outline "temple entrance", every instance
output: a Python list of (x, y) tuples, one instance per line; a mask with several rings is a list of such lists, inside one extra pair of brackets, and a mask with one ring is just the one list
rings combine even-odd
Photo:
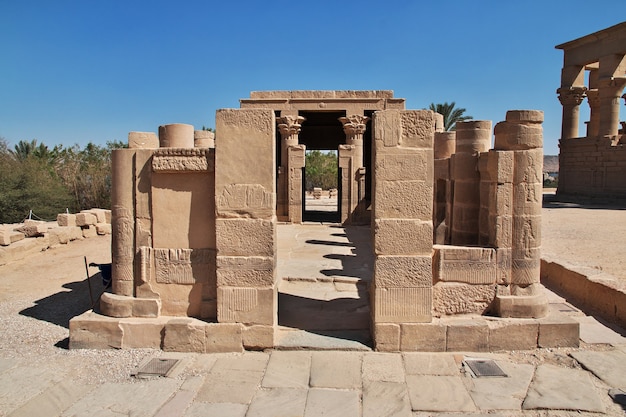
[(322, 112), (302, 111), (298, 114), (305, 118), (299, 137), (299, 143), (306, 146), (305, 165), (303, 169), (302, 193), (303, 197), (302, 214), (302, 221), (341, 223), (341, 203), (342, 199), (341, 178), (341, 168), (339, 168), (338, 147), (345, 142), (345, 135), (339, 118), (345, 116), (345, 112)]

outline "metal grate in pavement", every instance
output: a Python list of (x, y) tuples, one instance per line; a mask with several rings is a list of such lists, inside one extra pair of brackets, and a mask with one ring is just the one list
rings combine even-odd
[(497, 364), (494, 360), (488, 359), (465, 359), (464, 364), (468, 366), (474, 377), (506, 377), (508, 376)]
[(146, 377), (167, 376), (172, 369), (179, 361), (178, 359), (173, 359), (153, 358), (138, 369), (134, 376), (139, 377)]

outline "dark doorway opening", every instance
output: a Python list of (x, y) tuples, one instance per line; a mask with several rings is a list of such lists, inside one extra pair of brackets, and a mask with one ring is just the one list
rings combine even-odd
[[(299, 137), (299, 143), (304, 144), (307, 150), (306, 161), (303, 176), (303, 193), (304, 197), (302, 219), (305, 221), (337, 223), (341, 221), (341, 170), (338, 165), (338, 145), (345, 143), (345, 135), (339, 118), (345, 116), (345, 111), (300, 111), (299, 115), (305, 117)], [(314, 190), (318, 187), (322, 190)], [(331, 161), (334, 166), (330, 166)]]

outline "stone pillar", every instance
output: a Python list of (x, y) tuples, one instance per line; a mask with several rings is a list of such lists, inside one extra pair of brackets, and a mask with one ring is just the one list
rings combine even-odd
[(497, 248), (499, 279), (498, 293), (495, 304), (497, 312), (501, 317), (515, 317), (520, 318), (541, 317), (547, 315), (547, 302), (540, 281), (541, 218), (542, 198), (543, 137), (542, 132), (543, 112), (533, 110), (507, 111), (506, 121), (498, 123), (495, 128), (495, 144), (492, 158), (494, 171), (493, 176), (497, 184), (497, 197), (494, 216), (501, 222), (496, 222), (494, 231), (490, 235), (494, 240), (490, 243)]
[(578, 134), (579, 112), (579, 107), (583, 100), (584, 99), (587, 88), (583, 86), (577, 86), (573, 87), (562, 87), (557, 90), (558, 97), (563, 107), (562, 120), (562, 129), (561, 138), (564, 139), (576, 138), (580, 135)]
[[(352, 158), (348, 174), (350, 182), (349, 196), (347, 201), (349, 205), (347, 209), (348, 215), (347, 221), (350, 223), (358, 223), (363, 221), (366, 207), (364, 207), (365, 191), (365, 169), (363, 166), (363, 137), (369, 117), (358, 115), (349, 115), (351, 116), (338, 118), (343, 125), (344, 131), (346, 135), (346, 145), (352, 147)], [(342, 193), (346, 192), (342, 186)], [(344, 199), (342, 194), (342, 201)]]
[(289, 170), (287, 178), (288, 200), (288, 206), (289, 218), (292, 223), (298, 224), (302, 223), (303, 199), (303, 182), (302, 172), (305, 165), (306, 145), (294, 145), (288, 147)]
[(192, 125), (184, 124), (169, 124), (167, 125), (159, 126), (159, 137), (160, 147), (185, 148), (194, 148), (194, 128)]
[(215, 135), (213, 132), (204, 130), (195, 130), (194, 133), (194, 147), (199, 148), (215, 148)]
[(587, 126), (587, 137), (597, 137), (599, 132), (600, 112), (600, 106), (598, 86), (598, 70), (594, 68), (589, 70), (589, 85), (586, 93), (587, 99), (590, 109), (590, 117)]
[(380, 350), (399, 350), (400, 334), (408, 323), (430, 322), (432, 315), (432, 225), (433, 177), (433, 140), (435, 124), (434, 112), (426, 111), (385, 110), (374, 113), (373, 156), (373, 238), (375, 258), (371, 297), (375, 349)]
[(600, 112), (599, 131), (598, 133), (600, 137), (607, 136), (614, 136), (618, 135), (620, 122), (619, 117), (619, 100), (626, 85), (626, 78), (620, 78), (614, 77), (599, 80), (599, 89)]
[(135, 153), (135, 149), (117, 149), (112, 151), (112, 192), (111, 196), (112, 212), (112, 240), (111, 245), (112, 267), (112, 290), (115, 295), (134, 296), (134, 269), (135, 247), (135, 207), (133, 194), (135, 181), (135, 172), (133, 165)]
[[(294, 216), (300, 219), (297, 223), (301, 223), (301, 213), (296, 213), (291, 211), (291, 204), (292, 198), (297, 198), (297, 196), (291, 196), (292, 188), (292, 184), (299, 178), (300, 182), (300, 201), (302, 200), (301, 191), (301, 184), (302, 178), (301, 173), (294, 170), (290, 165), (290, 158), (289, 153), (291, 147), (298, 146), (298, 136), (301, 130), (301, 123), (306, 120), (303, 116), (287, 115), (277, 119), (278, 127), (282, 139), (281, 144), (281, 160), (280, 171), (278, 181), (278, 211), (281, 215), (281, 220), (294, 222)], [(294, 174), (297, 178), (291, 178)]]
[(217, 318), (220, 323), (244, 323), (243, 335), (244, 347), (253, 342), (256, 348), (272, 347), (274, 331), (277, 324), (277, 289), (275, 265), (276, 243), (275, 182), (275, 131), (276, 125), (273, 111), (269, 109), (223, 109), (216, 112), (216, 130), (220, 139), (215, 151), (215, 174), (217, 274)]
[(451, 244), (456, 245), (467, 245), (478, 244), (479, 228), (480, 196), (480, 177), (477, 167), (479, 153), (489, 150), (491, 142), (491, 121), (465, 121), (456, 123), (456, 139), (455, 152), (451, 159), (451, 175), (454, 189), (451, 228)]

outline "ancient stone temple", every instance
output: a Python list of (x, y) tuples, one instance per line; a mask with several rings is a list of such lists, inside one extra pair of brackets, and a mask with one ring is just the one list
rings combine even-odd
[[(159, 127), (159, 133), (130, 132), (128, 148), (113, 151), (112, 292), (102, 295), (99, 312), (89, 312), (70, 320), (70, 344), (71, 348), (150, 347), (176, 351), (213, 352), (276, 347), (279, 322), (279, 285), (288, 277), (277, 274), (277, 229), (306, 221), (306, 210), (302, 209), (304, 153), (306, 149), (338, 149), (340, 207), (334, 228), (351, 227), (371, 233), (371, 260), (359, 270), (368, 280), (362, 297), (368, 301), (365, 306), (370, 347), (382, 351), (413, 350), (497, 350), (570, 345), (578, 343), (578, 325), (551, 316), (539, 281), (543, 112), (537, 111), (508, 111), (505, 121), (495, 125), (495, 147), (491, 149), (491, 121), (460, 122), (456, 133), (441, 132), (441, 116), (428, 110), (404, 110), (404, 102), (388, 91), (276, 91), (252, 93), (250, 99), (241, 100), (241, 109), (223, 109), (216, 112), (216, 133), (197, 131), (190, 125), (173, 124)], [(337, 286), (348, 285), (339, 277)]]
[[(626, 21), (619, 24), (586, 36), (555, 46), (564, 51), (564, 64), (561, 77), (561, 85), (556, 91), (563, 107), (562, 130), (560, 143), (558, 196), (574, 198), (609, 198), (626, 199), (626, 151), (624, 147), (626, 122), (620, 122), (620, 107), (626, 80)], [(579, 131), (579, 109), (586, 97), (590, 110), (590, 119), (586, 122), (587, 128), (583, 136)]]

